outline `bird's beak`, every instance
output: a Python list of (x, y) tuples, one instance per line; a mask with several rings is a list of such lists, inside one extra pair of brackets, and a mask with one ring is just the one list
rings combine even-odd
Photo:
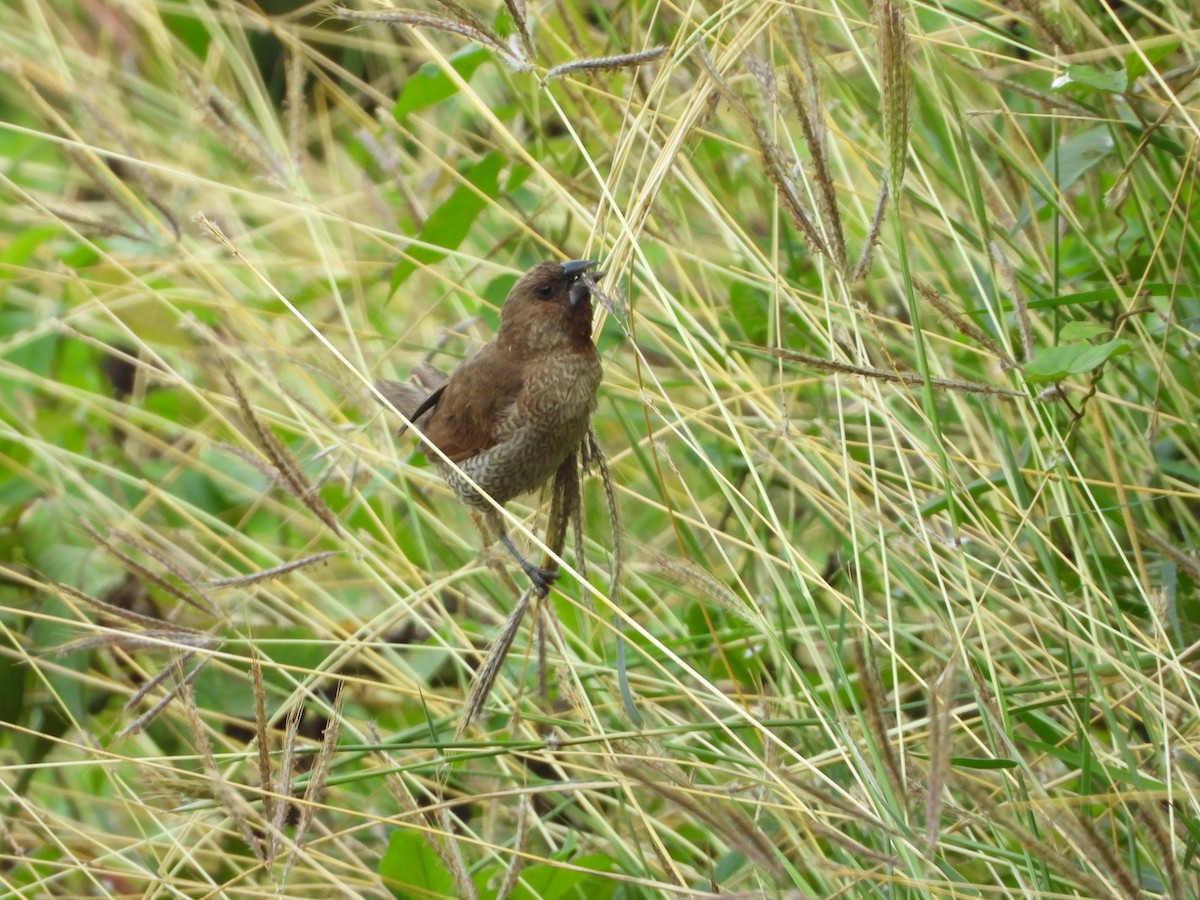
[(593, 274), (587, 281), (579, 280), (588, 270), (597, 265), (597, 261), (587, 260), (576, 260), (562, 263), (562, 268), (565, 276), (573, 281), (569, 290), (569, 299), (573, 309), (578, 307), (591, 296), (591, 287), (594, 282), (605, 273), (601, 272)]
[(584, 274), (591, 268), (597, 265), (597, 262), (592, 260), (573, 260), (561, 263), (563, 274), (569, 279), (574, 279)]

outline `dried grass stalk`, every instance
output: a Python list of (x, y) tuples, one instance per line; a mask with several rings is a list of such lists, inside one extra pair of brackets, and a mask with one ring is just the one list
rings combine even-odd
[(212, 587), (248, 586), (275, 579), (298, 569), (322, 562), (333, 556), (339, 555), (340, 551), (324, 551), (307, 557), (247, 575), (207, 580), (205, 585)]
[[(916, 386), (924, 384), (924, 378), (919, 372), (892, 372), (825, 359), (801, 352), (779, 348), (770, 348), (738, 343), (731, 345), (835, 374), (859, 376), (881, 381)], [(1018, 399), (1028, 397), (1025, 393), (992, 385), (934, 377), (929, 379), (932, 388), (982, 394), (1008, 399)]]
[(801, 199), (792, 182), (790, 171), (791, 166), (782, 151), (771, 138), (766, 125), (732, 89), (717, 70), (707, 52), (701, 47), (698, 56), (710, 79), (735, 110), (748, 124), (758, 144), (765, 172), (775, 188), (781, 202), (802, 235), (816, 251), (832, 258), (832, 254), (811, 213)]
[(641, 51), (602, 57), (580, 59), (555, 66), (546, 72), (543, 80), (547, 80), (580, 71), (600, 71), (642, 66), (659, 58), (668, 50), (668, 46), (662, 45)]
[[(109, 536), (103, 536), (87, 522), (81, 519), (80, 524), (94, 539), (136, 576), (160, 589), (186, 604), (211, 615), (217, 615), (216, 607), (200, 591), (194, 580), (168, 557), (157, 549), (121, 530), (110, 529)], [(127, 553), (117, 547), (112, 538), (118, 539), (149, 556), (188, 587), (187, 591), (146, 568)]]
[(457, 724), (454, 737), (455, 741), (461, 740), (472, 722), (478, 717), (493, 687), (504, 661), (507, 656), (534, 594), (532, 584), (523, 591), (516, 605), (490, 647), (472, 683), (466, 704)]
[[(344, 695), (342, 683), (339, 681), (332, 709), (324, 730), (320, 749), (313, 761), (300, 810), (293, 840), (294, 847), (298, 850), (303, 844), (304, 838), (314, 816), (329, 773), (343, 717)], [(284, 881), (297, 856), (295, 852), (289, 856), (284, 869)]]
[(927, 781), (926, 816), (926, 827), (925, 836), (927, 852), (933, 854), (939, 841), (943, 789), (946, 784), (950, 763), (950, 744), (949, 740), (952, 702), (957, 671), (956, 663), (957, 657), (953, 657), (935, 681), (930, 696), (929, 719), (930, 724), (929, 747), (929, 772)]
[(920, 295), (946, 318), (951, 321), (962, 334), (988, 350), (1000, 360), (1003, 369), (1018, 368), (1016, 361), (989, 335), (954, 308), (949, 303), (938, 291), (920, 279), (914, 279), (913, 284)]
[(902, 8), (898, 0), (877, 0), (872, 4), (871, 17), (875, 27), (880, 69), (879, 74), (884, 142), (888, 159), (888, 181), (891, 195), (899, 197), (905, 171), (910, 127), (911, 86), (908, 58), (909, 46), (903, 18)]

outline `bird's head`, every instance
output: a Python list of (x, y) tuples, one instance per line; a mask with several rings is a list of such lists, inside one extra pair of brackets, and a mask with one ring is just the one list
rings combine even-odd
[(509, 294), (501, 311), (500, 326), (502, 339), (519, 340), (534, 349), (548, 349), (563, 343), (591, 345), (592, 309), (592, 289), (595, 283), (605, 273), (592, 271), (597, 263), (588, 259), (564, 262), (547, 261), (537, 264), (516, 282)]

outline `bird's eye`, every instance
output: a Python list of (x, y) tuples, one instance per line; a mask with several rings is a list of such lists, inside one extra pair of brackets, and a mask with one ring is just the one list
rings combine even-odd
[(544, 283), (537, 286), (535, 292), (537, 296), (544, 299), (550, 297), (553, 292), (553, 285), (549, 283)]

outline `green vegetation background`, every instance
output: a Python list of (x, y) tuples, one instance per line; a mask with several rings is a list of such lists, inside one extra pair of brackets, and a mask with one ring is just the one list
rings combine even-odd
[[(759, 896), (1186, 896), (1198, 889), (1197, 542), (1200, 495), (1198, 144), (1200, 50), (1194, 10), (1171, 3), (718, 3), (486, 2), (260, 8), (227, 0), (115, 4), (29, 0), (0, 7), (0, 890), (12, 896), (562, 897)], [(491, 334), (508, 285), (535, 260), (602, 258), (610, 300), (595, 328), (607, 372), (594, 427), (610, 464), (619, 532), (598, 479), (585, 482), (584, 537), (546, 608), (527, 614), (479, 720), (453, 740), (475, 668), (517, 600), (503, 562), (369, 393), (375, 376), (400, 377), (425, 357), (447, 368)], [(520, 544), (536, 552), (546, 507), (534, 496), (510, 506)]]

